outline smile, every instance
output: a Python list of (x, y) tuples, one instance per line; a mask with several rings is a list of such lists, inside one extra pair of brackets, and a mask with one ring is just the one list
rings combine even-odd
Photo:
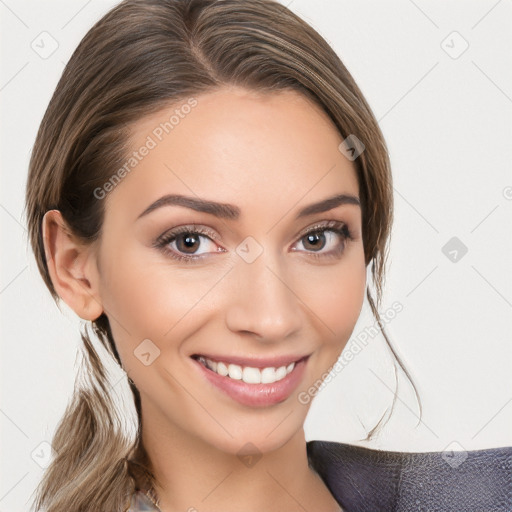
[(248, 384), (270, 384), (281, 380), (294, 370), (295, 361), (286, 366), (281, 366), (277, 368), (273, 367), (258, 368), (247, 366), (241, 366), (236, 364), (213, 360), (200, 355), (197, 360), (209, 369), (221, 376), (237, 380), (241, 380)]
[(248, 364), (244, 364), (240, 358), (236, 362), (217, 359), (203, 355), (195, 354), (192, 358), (201, 372), (202, 376), (206, 378), (209, 383), (241, 404), (256, 407), (262, 407), (276, 404), (286, 400), (299, 385), (309, 356), (299, 357), (293, 361), (291, 357), (262, 360), (253, 360)]

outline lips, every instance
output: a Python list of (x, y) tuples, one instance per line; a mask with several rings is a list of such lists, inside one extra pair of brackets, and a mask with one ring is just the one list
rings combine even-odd
[(210, 384), (241, 404), (256, 407), (262, 407), (277, 404), (287, 399), (300, 382), (309, 356), (285, 356), (261, 359), (254, 359), (220, 356), (208, 356), (201, 354), (196, 354), (192, 357), (203, 378)]

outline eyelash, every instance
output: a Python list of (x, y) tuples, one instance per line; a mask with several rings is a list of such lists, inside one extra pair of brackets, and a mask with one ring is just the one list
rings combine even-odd
[[(186, 263), (194, 263), (208, 256), (206, 254), (197, 256), (191, 255), (187, 256), (183, 256), (167, 247), (171, 242), (175, 241), (180, 234), (198, 235), (202, 235), (207, 237), (213, 241), (217, 239), (213, 232), (200, 226), (194, 225), (189, 225), (176, 228), (158, 237), (153, 246), (159, 249), (165, 254), (178, 261)], [(299, 241), (312, 234), (317, 234), (327, 232), (331, 232), (336, 234), (341, 238), (342, 244), (341, 249), (337, 249), (328, 253), (323, 253), (309, 252), (313, 258), (333, 258), (340, 257), (345, 249), (345, 243), (354, 239), (350, 230), (346, 224), (338, 221), (326, 221), (315, 225), (309, 228), (299, 236)]]

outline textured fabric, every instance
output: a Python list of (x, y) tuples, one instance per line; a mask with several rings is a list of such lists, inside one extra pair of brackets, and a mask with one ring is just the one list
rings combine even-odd
[(327, 485), (334, 497), (346, 512), (512, 512), (512, 447), (497, 448), (464, 452), (434, 452), (416, 453), (375, 450), (335, 442), (311, 441), (307, 444), (308, 456), (311, 464)]
[[(439, 452), (416, 453), (375, 450), (336, 442), (310, 441), (307, 445), (308, 458), (311, 466), (325, 482), (333, 496), (345, 512), (512, 512), (512, 447), (449, 453)], [(129, 512), (160, 512), (157, 506), (140, 490), (133, 495)]]

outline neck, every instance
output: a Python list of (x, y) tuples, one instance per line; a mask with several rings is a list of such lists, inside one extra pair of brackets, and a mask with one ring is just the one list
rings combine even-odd
[(208, 510), (212, 512), (224, 512), (228, 510), (247, 512), (294, 510), (311, 510), (326, 512), (339, 511), (339, 507), (318, 475), (309, 467), (303, 428), (299, 429), (294, 436), (278, 449), (250, 457), (225, 452), (199, 438), (172, 425), (165, 431), (155, 423), (144, 421), (142, 432), (142, 440), (157, 482), (154, 489), (161, 512)]

